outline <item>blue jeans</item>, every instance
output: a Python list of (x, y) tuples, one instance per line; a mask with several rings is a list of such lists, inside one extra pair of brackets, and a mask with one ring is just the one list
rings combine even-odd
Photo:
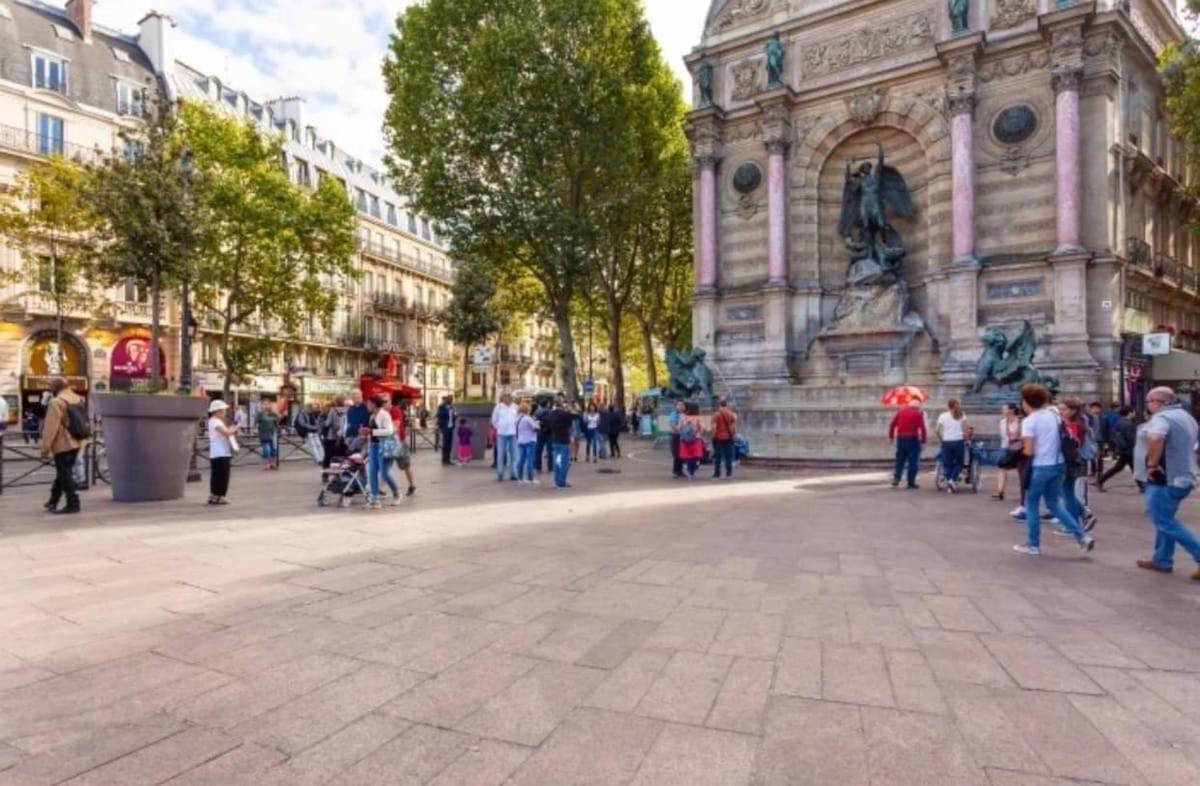
[(1041, 521), (1040, 516), (1041, 502), (1044, 498), (1047, 509), (1062, 522), (1065, 529), (1078, 541), (1082, 542), (1085, 536), (1078, 521), (1063, 503), (1063, 485), (1066, 474), (1064, 465), (1060, 464), (1053, 466), (1031, 467), (1025, 505), (1029, 546), (1040, 548)]
[(944, 470), (945, 476), (948, 482), (957, 482), (963, 468), (964, 452), (964, 440), (953, 440), (942, 443), (940, 455)]
[(393, 496), (399, 496), (399, 488), (396, 482), (392, 477), (390, 471), (392, 460), (382, 457), (382, 442), (372, 442), (370, 446), (369, 459), (369, 486), (372, 501), (380, 501), (380, 475), (392, 492)]
[(1191, 493), (1191, 489), (1184, 489), (1168, 486), (1147, 485), (1145, 492), (1146, 510), (1156, 530), (1155, 546), (1153, 560), (1156, 565), (1165, 568), (1172, 568), (1176, 543), (1186, 551), (1200, 564), (1200, 540), (1177, 519), (1178, 509), (1183, 500)]
[(921, 451), (921, 443), (919, 437), (897, 437), (896, 442), (896, 452), (894, 476), (894, 481), (898, 484), (907, 465), (907, 486), (915, 486), (919, 467)]
[(260, 437), (261, 455), (263, 459), (269, 460), (278, 458), (278, 435), (272, 434), (273, 435)]
[(553, 443), (552, 447), (554, 479), (556, 487), (565, 487), (567, 484), (567, 479), (571, 464), (571, 446), (568, 444)]
[(537, 442), (527, 442), (519, 445), (519, 457), (517, 467), (517, 473), (518, 479), (530, 481), (534, 480), (534, 465), (537, 454)]
[(516, 462), (517, 452), (516, 434), (512, 435), (497, 435), (496, 467), (498, 480), (504, 478), (506, 464), (511, 479), (516, 480), (517, 476)]
[(1064, 482), (1064, 504), (1067, 509), (1077, 520), (1081, 521), (1084, 519), (1086, 512), (1085, 506), (1079, 498), (1076, 492), (1076, 476), (1067, 475)]
[(733, 440), (723, 441), (713, 439), (713, 448), (714, 478), (721, 478), (721, 468), (723, 463), (726, 469), (726, 474), (729, 478), (733, 476), (734, 445)]

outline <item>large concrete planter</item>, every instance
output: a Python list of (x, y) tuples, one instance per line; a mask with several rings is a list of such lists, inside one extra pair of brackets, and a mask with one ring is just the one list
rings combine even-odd
[(207, 412), (207, 399), (166, 395), (138, 395), (98, 394), (92, 397), (96, 414), (101, 416), (109, 474), (115, 502), (141, 502), (179, 499), (183, 496), (197, 423)]
[[(456, 416), (467, 420), (472, 430), (472, 453), (474, 461), (480, 461), (488, 457), (487, 445), (492, 413), (495, 407), (494, 403), (465, 403), (455, 405)], [(457, 457), (458, 436), (456, 431), (454, 438), (453, 456)]]

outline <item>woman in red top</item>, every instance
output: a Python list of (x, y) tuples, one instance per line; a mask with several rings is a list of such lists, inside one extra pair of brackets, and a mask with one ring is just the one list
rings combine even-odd
[(689, 479), (694, 479), (696, 472), (704, 454), (704, 444), (703, 440), (704, 428), (703, 422), (699, 415), (699, 408), (697, 404), (687, 403), (685, 412), (685, 416), (680, 426), (680, 444), (679, 453), (681, 461), (686, 465)]

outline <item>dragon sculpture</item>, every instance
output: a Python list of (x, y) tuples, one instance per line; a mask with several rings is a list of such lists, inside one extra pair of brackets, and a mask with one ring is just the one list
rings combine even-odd
[(669, 384), (663, 393), (664, 398), (675, 400), (691, 400), (699, 395), (710, 399), (714, 398), (712, 373), (706, 364), (706, 352), (702, 349), (679, 351), (669, 347), (665, 355), (670, 377)]
[(1059, 389), (1058, 378), (1038, 372), (1032, 363), (1037, 349), (1033, 328), (1027, 319), (1017, 336), (1010, 341), (1003, 327), (995, 326), (988, 328), (981, 340), (984, 346), (984, 352), (978, 362), (974, 392), (979, 393), (987, 382), (992, 382), (1001, 387), (1018, 388), (1027, 384), (1035, 383), (1044, 385), (1055, 395)]

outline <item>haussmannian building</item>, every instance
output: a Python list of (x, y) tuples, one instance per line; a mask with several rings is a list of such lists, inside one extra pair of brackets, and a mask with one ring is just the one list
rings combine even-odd
[[(314, 186), (323, 178), (336, 178), (357, 208), (358, 250), (354, 262), (359, 278), (328, 282), (343, 296), (330, 327), (314, 319), (296, 336), (282, 336), (274, 325), (246, 324), (234, 332), (241, 339), (271, 338), (276, 348), (270, 361), (252, 379), (235, 381), (238, 400), (289, 396), (299, 400), (322, 400), (351, 390), (361, 374), (373, 372), (390, 358), (403, 381), (423, 389), (427, 405), (458, 387), (462, 356), (446, 338), (437, 316), (448, 303), (455, 274), (446, 245), (430, 222), (410, 208), (386, 175), (325, 137), (304, 119), (302, 101), (296, 98), (255, 99), (175, 57), (174, 22), (153, 11), (140, 20), (135, 35), (107, 29), (92, 23), (92, 0), (70, 0), (64, 9), (29, 0), (2, 0), (0, 14), (0, 187), (11, 190), (19, 173), (35, 162), (55, 155), (84, 163), (120, 147), (120, 130), (139, 124), (153, 101), (183, 99), (206, 102), (284, 139), (288, 174), (297, 185)], [(146, 374), (150, 315), (149, 296), (131, 284), (99, 291), (87, 309), (67, 315), (65, 345), (60, 356), (55, 347), (55, 308), (46, 296), (53, 274), (45, 270), (39, 279), (0, 284), (0, 393), (9, 403), (10, 420), (18, 418), (25, 408), (37, 409), (52, 374), (65, 374), (80, 393), (130, 386)], [(192, 353), (196, 386), (217, 392), (225, 385), (213, 326), (198, 314)], [(171, 384), (179, 375), (180, 315), (177, 297), (165, 298), (160, 352)], [(19, 251), (0, 240), (0, 265), (9, 272), (25, 269)]]

